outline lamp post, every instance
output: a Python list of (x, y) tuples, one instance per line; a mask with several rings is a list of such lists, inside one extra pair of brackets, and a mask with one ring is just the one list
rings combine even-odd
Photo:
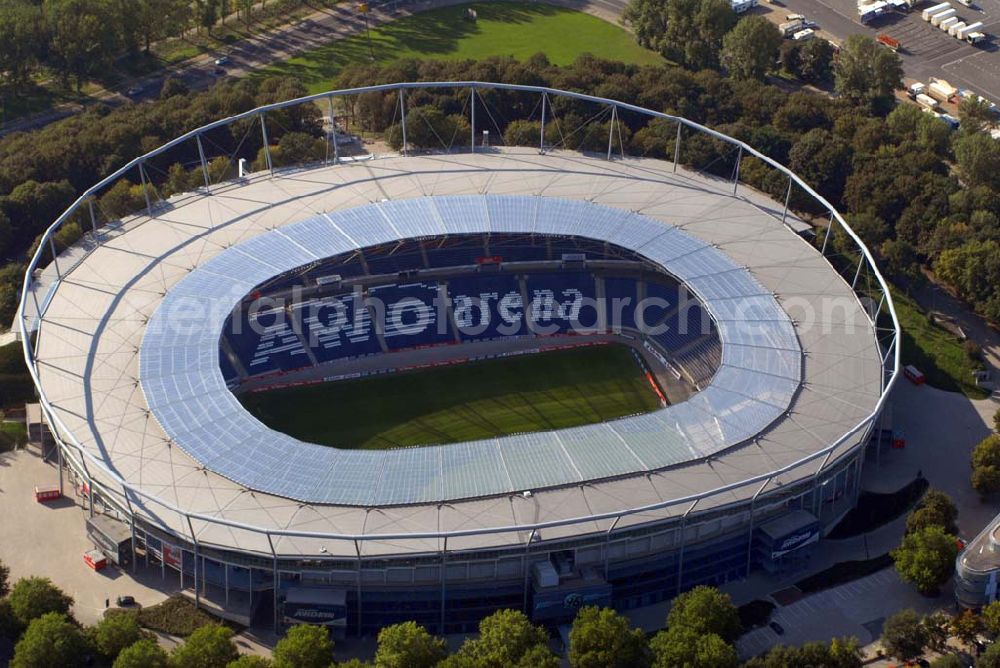
[(368, 2), (359, 2), (357, 6), (358, 11), (363, 15), (365, 24), (366, 37), (368, 45), (370, 61), (374, 62), (375, 60), (370, 33), (370, 29), (368, 17), (369, 10), (369, 6)]

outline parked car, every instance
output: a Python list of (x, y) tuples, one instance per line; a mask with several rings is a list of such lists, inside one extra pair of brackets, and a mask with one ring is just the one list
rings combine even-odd
[(135, 84), (126, 91), (126, 95), (129, 97), (137, 97), (145, 91), (145, 86), (142, 84)]
[(134, 597), (130, 595), (117, 596), (116, 603), (118, 607), (130, 607), (136, 604)]
[(768, 625), (777, 635), (784, 635), (785, 631), (783, 627), (776, 621), (771, 620)]
[(214, 60), (214, 64), (221, 67), (229, 64), (230, 60), (229, 56), (222, 56)]

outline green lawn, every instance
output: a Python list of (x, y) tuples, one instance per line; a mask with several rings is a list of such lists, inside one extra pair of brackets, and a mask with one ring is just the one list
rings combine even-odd
[(304, 441), (346, 448), (376, 449), (466, 441), (515, 433), (566, 428), (658, 409), (660, 403), (626, 346), (605, 345), (460, 364), (453, 366), (251, 394), (240, 398), (246, 408), (266, 425)]
[[(569, 64), (581, 54), (590, 53), (602, 58), (638, 64), (664, 63), (660, 56), (637, 45), (631, 35), (618, 26), (581, 12), (539, 3), (522, 3), (512, 2), (454, 6), (425, 12), (391, 22), (371, 31), (371, 45), (375, 60), (381, 63), (407, 58), (452, 60), (481, 59), (492, 56), (511, 56), (522, 60), (543, 51), (554, 64)], [(350, 38), (334, 42), (263, 70), (264, 75), (285, 75), (299, 77), (313, 94), (330, 89), (333, 79), (345, 65), (370, 62), (368, 41), (363, 33)], [(463, 19), (469, 6), (479, 13), (475, 23)]]
[(927, 316), (911, 298), (894, 289), (893, 294), (895, 307), (902, 331), (901, 361), (903, 365), (911, 364), (917, 367), (926, 377), (928, 384), (941, 389), (963, 393), (971, 398), (982, 399), (988, 394), (977, 386), (972, 375), (976, 367), (957, 338), (950, 333), (930, 322)]

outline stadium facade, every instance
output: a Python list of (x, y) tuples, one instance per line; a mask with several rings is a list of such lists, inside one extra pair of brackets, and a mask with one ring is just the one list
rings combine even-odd
[[(723, 585), (758, 569), (779, 572), (803, 566), (823, 533), (856, 503), (864, 455), (898, 368), (898, 325), (887, 288), (866, 248), (831, 206), (791, 172), (743, 143), (686, 120), (611, 100), (543, 88), (474, 82), (396, 84), (322, 94), (254, 110), (193, 131), (135, 160), (88, 191), (49, 229), (26, 273), (19, 320), (27, 360), (74, 488), (91, 500), (88, 513), (118, 519), (131, 535), (132, 565), (156, 565), (191, 591), (197, 600), (236, 620), (323, 623), (351, 634), (371, 634), (386, 624), (413, 619), (438, 632), (466, 632), (497, 608), (521, 608), (539, 623), (560, 624), (587, 602), (625, 609), (653, 604), (699, 584)], [(654, 372), (687, 388), (685, 398), (650, 413), (579, 427), (420, 448), (346, 450), (303, 443), (266, 427), (241, 408), (239, 392), (559, 346), (622, 342), (646, 356)], [(332, 115), (338, 99), (363, 94), (397, 95), (403, 142), (401, 155), (346, 157), (333, 124), (328, 124), (328, 158), (320, 163), (273, 169), (267, 146), (268, 118), (296, 105), (320, 105)], [(545, 143), (524, 147), (492, 145), (476, 133), (492, 115), (488, 96), (509, 94), (537, 99), (531, 120), (550, 121), (564, 103), (590, 108), (607, 121), (607, 154), (578, 153)], [(439, 151), (412, 151), (406, 141), (406, 98), (422, 89), (449, 89), (469, 98), (470, 144)], [(196, 147), (206, 186), (161, 201), (150, 187), (144, 210), (120, 220), (103, 217), (95, 198), (124, 177), (147, 184), (152, 170), (185, 147)], [(261, 132), (268, 170), (213, 184), (206, 146), (213, 130), (236, 123)], [(622, 121), (676, 127), (673, 161), (624, 155)], [(732, 162), (730, 179), (679, 164), (684, 141), (713, 142)], [(788, 185), (785, 202), (777, 202), (741, 183), (740, 166), (753, 159)], [(615, 299), (641, 302), (659, 296), (656, 333), (639, 326), (634, 309), (610, 322), (608, 305)], [(794, 202), (830, 223), (820, 248), (805, 239), (788, 206)], [(83, 220), (91, 229), (81, 242), (58, 254), (53, 235), (65, 224)], [(692, 296), (685, 311), (698, 326), (681, 328), (678, 290)], [(369, 300), (375, 296), (387, 307), (380, 317)]]

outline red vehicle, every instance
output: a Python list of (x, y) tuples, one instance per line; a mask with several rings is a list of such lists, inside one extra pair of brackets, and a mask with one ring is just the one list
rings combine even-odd
[(58, 486), (34, 486), (34, 495), (36, 502), (42, 502), (49, 501), (61, 498), (62, 494)]
[(886, 34), (877, 34), (876, 41), (881, 44), (896, 52), (901, 48), (901, 43), (897, 39), (893, 38)]
[(916, 385), (923, 385), (926, 381), (924, 375), (915, 367), (911, 365), (907, 365), (903, 371), (906, 378)]
[(104, 569), (107, 565), (107, 559), (103, 552), (95, 549), (84, 553), (83, 557), (85, 564), (93, 570), (98, 571)]

